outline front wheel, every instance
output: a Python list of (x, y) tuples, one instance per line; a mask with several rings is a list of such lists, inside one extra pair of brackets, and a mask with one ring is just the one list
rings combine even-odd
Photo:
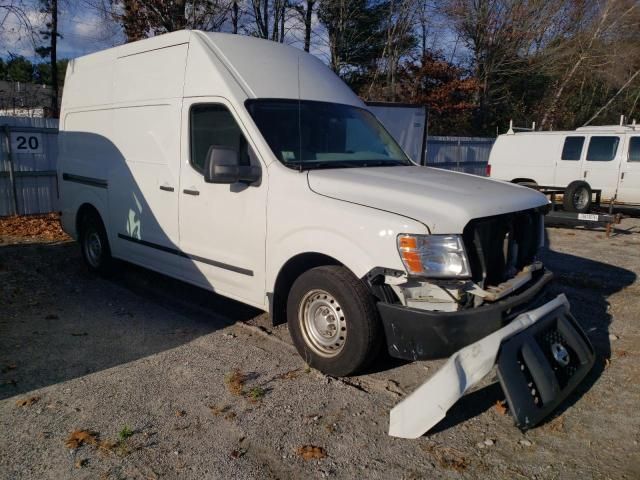
[(314, 268), (302, 274), (294, 283), (289, 294), (287, 305), (287, 317), (290, 334), (298, 351), (309, 365), (327, 374), (335, 376), (346, 376), (363, 369), (375, 358), (379, 351), (382, 339), (382, 333), (379, 319), (373, 298), (363, 283), (343, 266), (323, 266)]

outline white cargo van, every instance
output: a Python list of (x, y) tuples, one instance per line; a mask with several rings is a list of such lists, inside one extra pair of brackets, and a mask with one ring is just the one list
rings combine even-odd
[(640, 129), (634, 125), (615, 126), (604, 126), (582, 127), (574, 131), (540, 132), (510, 132), (498, 137), (492, 149), (487, 170), (491, 177), (516, 183), (559, 188), (566, 188), (564, 206), (569, 211), (588, 212), (591, 202), (591, 190), (602, 190), (602, 200), (606, 202), (613, 201), (620, 204), (640, 204)]
[[(270, 312), (274, 322), (287, 322), (295, 345), (308, 364), (333, 375), (347, 375), (361, 369), (376, 356), (385, 342), (391, 355), (410, 360), (445, 356), (492, 333), (489, 350), (516, 331), (500, 329), (540, 304), (546, 305), (543, 328), (556, 329), (559, 322), (571, 322), (554, 348), (571, 353), (573, 381), (593, 362), (590, 348), (562, 301), (545, 298), (545, 287), (552, 277), (536, 256), (543, 241), (543, 215), (549, 204), (543, 195), (526, 187), (418, 166), (407, 157), (360, 99), (320, 61), (296, 48), (243, 36), (182, 31), (122, 46), (71, 61), (67, 71), (60, 123), (59, 174), (63, 227), (78, 240), (88, 268), (101, 272), (113, 267), (112, 258), (127, 260)], [(536, 381), (554, 386), (544, 400), (544, 412), (565, 396), (565, 385), (559, 385), (550, 366), (542, 373), (535, 369)], [(552, 356), (547, 344), (539, 347)]]

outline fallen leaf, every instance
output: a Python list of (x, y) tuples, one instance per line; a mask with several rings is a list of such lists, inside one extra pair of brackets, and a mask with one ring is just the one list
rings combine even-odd
[(36, 396), (26, 398), (22, 399), (16, 401), (16, 406), (21, 407), (30, 406), (40, 400), (40, 397)]
[(98, 441), (97, 439), (98, 433), (86, 430), (76, 430), (70, 434), (65, 443), (65, 446), (70, 449), (76, 449), (84, 444), (97, 445)]
[(305, 460), (322, 459), (327, 457), (326, 451), (321, 447), (310, 445), (305, 445), (297, 448), (296, 453), (300, 456)]
[(245, 455), (247, 451), (245, 450), (247, 449), (240, 448), (239, 449), (235, 449), (231, 451), (230, 456), (233, 458), (239, 458)]
[(0, 230), (4, 235), (8, 236), (30, 238), (41, 238), (50, 241), (54, 241), (69, 240), (70, 238), (62, 229), (60, 223), (59, 214), (54, 213), (43, 215), (13, 216), (0, 218)]
[(79, 468), (78, 469), (85, 467), (88, 463), (88, 459), (77, 459), (75, 462), (75, 468)]
[(508, 409), (507, 404), (506, 406), (506, 401), (502, 400), (498, 400), (497, 402), (496, 400), (495, 408), (497, 412), (501, 415), (505, 415), (507, 413)]
[(211, 411), (213, 415), (218, 416), (229, 411), (230, 407), (231, 406), (227, 405), (221, 407), (216, 405), (213, 405), (208, 407)]
[(182, 417), (186, 415), (186, 411), (184, 410), (177, 410), (175, 414), (178, 417)]
[(430, 443), (422, 446), (424, 451), (434, 456), (437, 463), (442, 468), (453, 470), (460, 472), (465, 471), (469, 464), (461, 452), (453, 448), (433, 443)]
[(300, 369), (294, 369), (284, 373), (276, 375), (274, 379), (284, 379), (288, 380), (290, 379), (294, 379), (300, 375), (301, 373)]
[(225, 377), (225, 381), (228, 391), (234, 395), (240, 396), (243, 394), (244, 384), (246, 380), (246, 375), (239, 370), (235, 369)]

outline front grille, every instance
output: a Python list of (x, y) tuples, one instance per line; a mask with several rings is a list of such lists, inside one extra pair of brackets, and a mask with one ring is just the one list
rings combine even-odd
[(471, 266), (473, 280), (485, 288), (489, 286), (495, 286), (511, 278), (524, 267), (533, 262), (538, 249), (542, 218), (542, 214), (536, 209), (471, 220), (464, 229), (463, 238)]
[[(577, 354), (573, 350), (557, 328), (554, 327), (542, 332), (536, 336), (536, 340), (552, 369), (561, 388), (564, 388), (568, 383), (570, 379), (576, 372), (580, 364)], [(554, 358), (552, 350), (552, 345), (560, 345), (568, 351), (569, 363), (565, 366), (559, 364)]]

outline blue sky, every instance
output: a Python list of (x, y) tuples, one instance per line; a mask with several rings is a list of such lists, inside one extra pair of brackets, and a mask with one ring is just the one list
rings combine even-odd
[[(68, 2), (60, 1), (59, 30), (62, 36), (58, 43), (58, 58), (72, 58), (90, 53), (119, 44), (123, 42), (123, 36), (117, 25), (104, 19), (99, 9), (92, 6), (94, 2), (86, 0)], [(9, 17), (5, 22), (4, 27), (0, 33), (0, 56), (5, 57), (10, 53), (22, 55), (33, 60), (36, 59), (33, 42), (25, 30), (21, 28), (16, 18)], [(40, 6), (38, 0), (25, 0), (24, 4), (28, 10), (28, 16), (33, 26), (37, 28), (44, 25), (46, 19), (39, 11)]]

